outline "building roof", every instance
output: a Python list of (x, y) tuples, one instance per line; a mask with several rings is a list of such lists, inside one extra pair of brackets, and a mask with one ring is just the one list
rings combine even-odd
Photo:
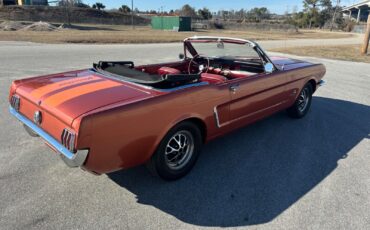
[(349, 11), (347, 10), (357, 9), (361, 7), (370, 7), (370, 0), (365, 0), (367, 1), (363, 1), (349, 6), (343, 8), (343, 11)]

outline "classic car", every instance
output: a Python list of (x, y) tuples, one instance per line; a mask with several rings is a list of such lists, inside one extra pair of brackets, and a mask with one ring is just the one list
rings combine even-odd
[(187, 174), (193, 167), (200, 153), (202, 145), (210, 140), (283, 110), (293, 118), (303, 118), (309, 111), (312, 99), (312, 95), (323, 82), (322, 78), (326, 71), (323, 65), (282, 57), (269, 57), (257, 43), (248, 40), (222, 37), (195, 37), (186, 38), (183, 43), (184, 53), (179, 55), (180, 60), (175, 62), (144, 65), (136, 65), (131, 61), (98, 61), (92, 68), (25, 79), (17, 80), (11, 84), (9, 98), (9, 112), (24, 124), (26, 131), (33, 136), (40, 136), (50, 148), (57, 152), (68, 166), (81, 168), (98, 175), (145, 164), (155, 174), (167, 180), (177, 179)]

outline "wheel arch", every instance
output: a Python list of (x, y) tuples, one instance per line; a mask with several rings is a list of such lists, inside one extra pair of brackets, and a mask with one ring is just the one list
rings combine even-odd
[(190, 116), (185, 116), (181, 118), (176, 120), (166, 127), (163, 131), (158, 137), (154, 144), (149, 152), (150, 154), (145, 158), (149, 159), (155, 152), (159, 145), (163, 139), (171, 129), (172, 129), (177, 125), (183, 122), (191, 122), (197, 126), (200, 130), (202, 137), (202, 142), (205, 143), (207, 139), (207, 127), (206, 123), (203, 119), (198, 116), (194, 115), (188, 115)]
[(312, 93), (314, 93), (315, 92), (317, 87), (317, 83), (316, 83), (315, 79), (310, 79), (307, 83), (311, 84), (312, 88)]
[(207, 128), (206, 124), (203, 120), (198, 117), (192, 117), (185, 119), (175, 124), (172, 128), (180, 123), (185, 122), (190, 122), (195, 124), (199, 129), (201, 133), (202, 138), (202, 142), (205, 143), (207, 138)]

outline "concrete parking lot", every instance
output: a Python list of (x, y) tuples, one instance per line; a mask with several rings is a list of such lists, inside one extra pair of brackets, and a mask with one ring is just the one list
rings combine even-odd
[(40, 139), (29, 137), (21, 126), (8, 112), (8, 89), (12, 80), (37, 75), (90, 67), (95, 60), (132, 60), (138, 63), (150, 63), (175, 60), (181, 49), (181, 44), (119, 45), (46, 45), (12, 42), (0, 42), (0, 229), (180, 229), (230, 227), (272, 229), (370, 229), (370, 64), (309, 58), (304, 59), (325, 64), (327, 68), (326, 85), (318, 90), (313, 100), (311, 111), (303, 120), (292, 120), (283, 112), (206, 144), (196, 166), (188, 176), (176, 182), (165, 182), (150, 175), (144, 166), (107, 175), (95, 176), (81, 170), (68, 168)]

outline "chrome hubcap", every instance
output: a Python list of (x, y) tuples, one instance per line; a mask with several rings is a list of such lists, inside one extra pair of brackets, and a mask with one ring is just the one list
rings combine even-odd
[(306, 108), (308, 104), (310, 99), (309, 92), (308, 88), (304, 88), (300, 94), (298, 98), (298, 110), (301, 112), (303, 112)]
[(192, 156), (194, 151), (194, 141), (193, 136), (189, 131), (183, 130), (174, 134), (170, 140), (168, 142), (166, 146), (165, 153), (165, 157), (167, 165), (170, 169), (177, 170), (181, 169), (182, 168), (188, 163)]

